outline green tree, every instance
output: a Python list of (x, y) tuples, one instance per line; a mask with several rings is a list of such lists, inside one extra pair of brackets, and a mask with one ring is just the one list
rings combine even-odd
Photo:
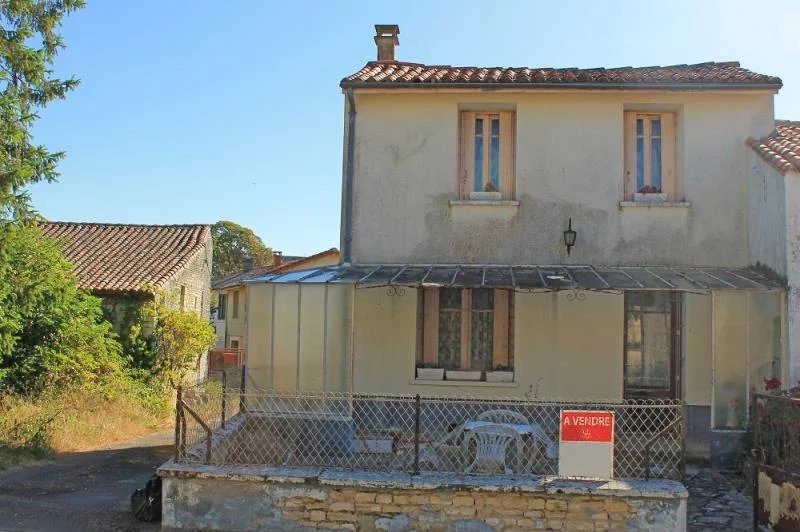
[(28, 219), (32, 214), (27, 186), (40, 181), (52, 182), (58, 177), (57, 164), (65, 154), (59, 151), (51, 152), (45, 146), (33, 144), (31, 131), (40, 110), (53, 100), (62, 99), (78, 85), (78, 80), (54, 78), (51, 68), (58, 51), (65, 46), (57, 31), (66, 15), (84, 6), (84, 0), (0, 0), (0, 221)]
[(229, 221), (223, 221), (216, 222), (212, 227), (212, 235), (214, 250), (214, 254), (212, 270), (212, 275), (214, 279), (242, 270), (242, 260), (246, 257), (253, 258), (253, 267), (268, 266), (274, 261), (271, 248), (265, 246), (262, 240), (250, 229)]
[(121, 371), (120, 347), (110, 325), (104, 318), (100, 299), (78, 289), (76, 280), (71, 272), (72, 266), (62, 255), (59, 243), (44, 236), (37, 227), (9, 226), (5, 241), (4, 253), (0, 260), (0, 390), (6, 389), (19, 393), (35, 393), (47, 388), (94, 381)]

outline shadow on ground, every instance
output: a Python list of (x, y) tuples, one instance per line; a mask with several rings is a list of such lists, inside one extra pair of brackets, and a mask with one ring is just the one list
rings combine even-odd
[(147, 531), (160, 529), (159, 523), (143, 523), (136, 520), (130, 510), (130, 495), (136, 489), (142, 487), (160, 464), (169, 459), (173, 451), (169, 434), (160, 434), (137, 439), (101, 450), (60, 455), (42, 464), (9, 471), (0, 471), (0, 530), (47, 531), (51, 530), (66, 531)]

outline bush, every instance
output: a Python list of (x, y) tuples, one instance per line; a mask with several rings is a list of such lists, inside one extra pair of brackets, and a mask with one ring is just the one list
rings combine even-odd
[(22, 227), (14, 226), (3, 237), (4, 250), (0, 258), (0, 393), (4, 390), (24, 394), (39, 393), (46, 388), (103, 380), (105, 376), (119, 375), (122, 369), (121, 350), (110, 324), (104, 320), (100, 299), (78, 289), (71, 265), (62, 255), (59, 243), (47, 238), (35, 227)]

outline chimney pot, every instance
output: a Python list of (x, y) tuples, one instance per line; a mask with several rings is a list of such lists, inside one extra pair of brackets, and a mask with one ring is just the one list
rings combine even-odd
[(282, 265), (283, 261), (282, 260), (282, 251), (273, 251), (273, 265), (272, 263), (273, 268), (276, 268)]
[(248, 271), (252, 269), (254, 265), (254, 260), (253, 258), (248, 256), (244, 256), (242, 259), (242, 267), (243, 271)]
[(399, 26), (395, 24), (393, 25), (385, 25), (375, 24), (376, 33), (374, 40), (377, 46), (377, 61), (395, 61), (395, 46), (399, 45)]

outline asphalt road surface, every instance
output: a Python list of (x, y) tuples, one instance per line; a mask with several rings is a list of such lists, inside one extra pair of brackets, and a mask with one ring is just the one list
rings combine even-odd
[(145, 437), (95, 451), (61, 455), (40, 465), (0, 472), (0, 531), (159, 531), (160, 523), (143, 523), (136, 520), (130, 509), (130, 495), (136, 488), (142, 488), (158, 466), (170, 458), (172, 451), (172, 435), (164, 433)]

